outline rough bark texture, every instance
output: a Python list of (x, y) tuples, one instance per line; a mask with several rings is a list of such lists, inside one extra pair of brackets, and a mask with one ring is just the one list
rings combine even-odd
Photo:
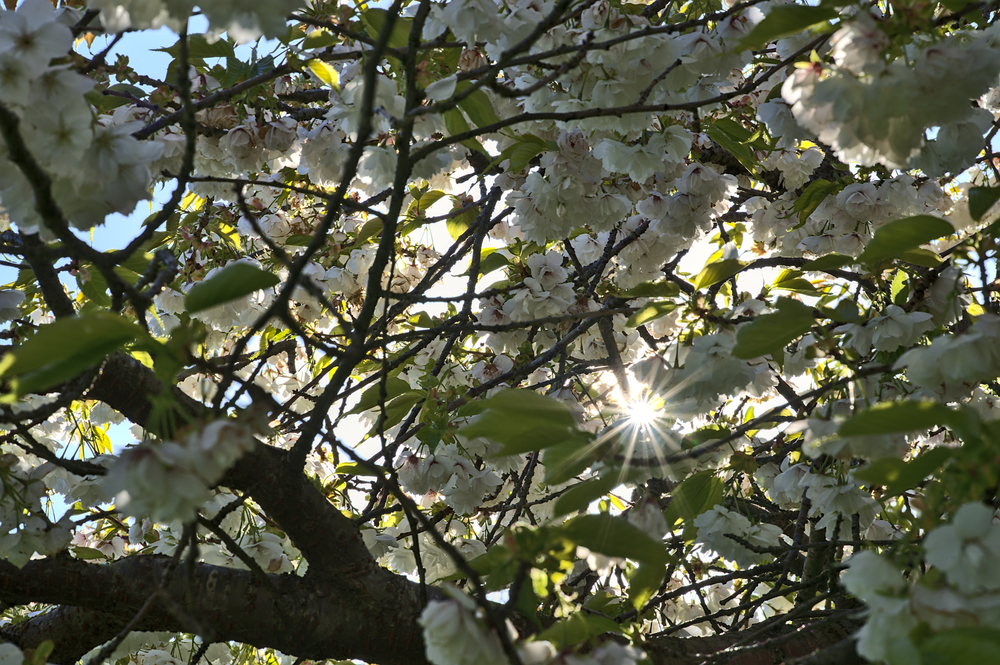
[[(26, 650), (50, 639), (56, 644), (50, 663), (70, 663), (116, 635), (140, 613), (135, 629), (194, 632), (207, 639), (239, 641), (311, 659), (360, 659), (386, 665), (414, 665), (426, 663), (418, 617), (422, 608), (418, 583), (380, 568), (368, 553), (358, 528), (345, 516), (288, 461), (288, 452), (263, 445), (245, 456), (226, 476), (221, 484), (249, 495), (301, 550), (310, 565), (306, 575), (256, 575), (252, 572), (184, 561), (171, 570), (171, 559), (155, 555), (132, 556), (106, 565), (77, 560), (66, 555), (31, 561), (21, 569), (0, 561), (0, 600), (9, 604), (45, 603), (60, 606), (54, 611), (5, 628), (1, 635)], [(669, 637), (651, 640), (645, 647), (655, 665), (678, 665), (704, 661), (752, 665), (783, 662), (834, 646), (842, 663), (858, 662), (851, 644), (843, 641), (858, 626), (848, 621), (815, 627), (782, 625), (758, 636), (748, 646), (732, 647), (748, 635), (742, 632), (702, 638)], [(151, 412), (150, 396), (159, 394), (163, 387), (150, 370), (120, 352), (110, 357), (87, 397), (106, 402), (135, 422), (144, 425)], [(194, 413), (203, 407), (177, 392), (178, 401)], [(438, 588), (426, 589), (430, 600), (444, 597)]]

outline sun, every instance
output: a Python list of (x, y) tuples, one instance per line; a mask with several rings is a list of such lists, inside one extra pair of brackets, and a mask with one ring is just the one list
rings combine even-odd
[(664, 416), (664, 403), (662, 399), (646, 392), (637, 399), (630, 400), (625, 406), (624, 411), (625, 418), (633, 425), (642, 429), (647, 428), (655, 423)]

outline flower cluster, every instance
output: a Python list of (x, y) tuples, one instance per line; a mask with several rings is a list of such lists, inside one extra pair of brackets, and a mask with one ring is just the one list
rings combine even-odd
[[(833, 35), (833, 68), (816, 63), (803, 64), (783, 85), (782, 95), (798, 123), (832, 146), (842, 160), (857, 162), (869, 166), (881, 163), (893, 168), (919, 168), (933, 176), (968, 168), (981, 146), (982, 133), (987, 130), (992, 120), (990, 113), (959, 101), (976, 99), (996, 85), (1000, 67), (1000, 55), (995, 46), (996, 30), (970, 35), (956, 34), (931, 44), (912, 43), (904, 58), (887, 61), (888, 37), (871, 15), (863, 12)], [(928, 140), (924, 133), (929, 126), (939, 128), (936, 138)], [(955, 71), (970, 71), (970, 76), (954, 76)]]
[(914, 652), (912, 630), (922, 623), (933, 632), (968, 626), (978, 626), (995, 629), (1000, 628), (1000, 584), (992, 564), (1000, 557), (1000, 524), (994, 520), (994, 511), (981, 503), (964, 504), (955, 512), (951, 522), (930, 531), (923, 544), (925, 561), (944, 575), (935, 582), (930, 574), (908, 584), (899, 568), (886, 557), (870, 551), (863, 551), (853, 556), (841, 579), (846, 589), (866, 603), (868, 610), (867, 621), (858, 634), (858, 652), (866, 658), (876, 661), (889, 661), (891, 652)]
[(221, 479), (227, 469), (256, 444), (254, 429), (244, 422), (223, 419), (214, 421), (193, 429), (179, 440), (145, 441), (134, 448), (125, 451), (109, 470), (104, 482), (105, 489), (116, 497), (116, 507), (126, 514), (138, 517), (147, 515), (157, 521), (187, 520), (193, 518), (196, 513), (211, 497), (210, 489)]

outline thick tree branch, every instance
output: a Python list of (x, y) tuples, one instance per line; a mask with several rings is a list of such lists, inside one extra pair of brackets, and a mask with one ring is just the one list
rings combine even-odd
[[(335, 583), (321, 585), (293, 575), (269, 576), (282, 597), (278, 598), (250, 572), (198, 563), (170, 576), (170, 582), (160, 582), (171, 560), (167, 556), (132, 556), (107, 565), (96, 565), (64, 557), (29, 561), (21, 570), (6, 562), (0, 562), (0, 599), (12, 605), (40, 602), (67, 606), (53, 615), (42, 615), (5, 630), (3, 635), (26, 649), (52, 638), (57, 647), (49, 662), (70, 663), (115, 635), (157, 590), (171, 602), (157, 600), (137, 625), (136, 629), (196, 632), (199, 625), (213, 632), (216, 639), (249, 643), (312, 659), (359, 658), (373, 662), (404, 665), (424, 663), (422, 637), (415, 620), (421, 610), (414, 582), (377, 568), (365, 579), (366, 594), (359, 594), (351, 584)], [(184, 609), (181, 615), (171, 605)], [(436, 591), (432, 598), (443, 597)]]

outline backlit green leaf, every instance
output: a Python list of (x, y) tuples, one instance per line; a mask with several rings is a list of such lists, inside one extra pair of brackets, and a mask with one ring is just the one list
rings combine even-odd
[[(373, 8), (361, 13), (361, 21), (370, 37), (377, 40), (382, 32), (390, 13), (384, 9)], [(394, 22), (391, 34), (388, 41), (389, 48), (403, 48), (407, 46), (412, 23), (412, 19), (397, 17)]]
[(658, 590), (665, 576), (665, 567), (659, 564), (649, 563), (641, 563), (629, 576), (629, 588), (628, 595), (629, 603), (635, 610), (641, 610)]
[(918, 485), (926, 478), (945, 465), (955, 452), (952, 448), (941, 447), (929, 450), (909, 462), (893, 457), (878, 458), (855, 472), (855, 477), (875, 485), (886, 486), (885, 497), (896, 496)]
[(699, 289), (706, 288), (731, 277), (737, 273), (745, 267), (744, 263), (736, 259), (727, 259), (711, 263), (704, 267), (694, 280), (694, 288)]
[(306, 62), (305, 65), (322, 83), (339, 92), (340, 91), (339, 80), (339, 75), (335, 68), (323, 61), (318, 59), (313, 59)]
[(968, 193), (968, 203), (970, 216), (976, 221), (980, 221), (989, 210), (1000, 198), (1000, 187), (971, 187)]
[(688, 523), (692, 521), (699, 515), (709, 510), (722, 501), (724, 488), (724, 484), (722, 480), (714, 475), (712, 469), (693, 474), (678, 485), (671, 494), (671, 501), (664, 514), (669, 528), (674, 529), (678, 523)]
[(743, 49), (757, 50), (769, 42), (797, 34), (819, 23), (824, 23), (839, 17), (838, 11), (830, 8), (798, 5), (772, 7), (768, 12), (763, 21), (756, 25), (750, 33), (742, 41), (740, 45)]
[(829, 195), (836, 193), (842, 190), (844, 185), (822, 179), (816, 179), (809, 183), (800, 196), (796, 199), (793, 209), (798, 213), (800, 225), (805, 223), (806, 220)]
[(919, 645), (921, 665), (952, 665), (958, 663), (970, 663), (983, 664), (1000, 662), (1000, 629), (982, 626), (968, 626), (941, 631), (933, 635)]
[(840, 269), (858, 262), (858, 260), (848, 256), (832, 253), (808, 262), (802, 266), (802, 271), (818, 271), (835, 270)]
[(916, 215), (891, 222), (880, 228), (868, 244), (863, 253), (858, 259), (858, 263), (871, 264), (894, 258), (899, 258), (905, 251), (917, 249), (922, 245), (955, 232), (954, 227), (948, 222), (940, 218), (929, 215)]
[(626, 558), (637, 561), (665, 565), (670, 559), (663, 544), (649, 536), (644, 531), (622, 518), (605, 513), (597, 515), (581, 515), (564, 524), (560, 529), (562, 535), (575, 544), (609, 557)]
[(790, 298), (778, 298), (777, 311), (759, 316), (750, 322), (739, 327), (737, 337), (737, 342), (732, 351), (733, 355), (739, 358), (748, 359), (764, 355), (780, 349), (793, 340), (809, 331), (814, 322), (811, 308)]
[[(468, 116), (471, 121), (478, 127), (484, 127), (495, 124), (501, 120), (497, 115), (489, 98), (483, 90), (479, 89), (461, 100), (458, 105)], [(457, 91), (461, 91), (469, 86), (469, 82), (461, 82), (457, 87)]]
[(185, 305), (188, 312), (193, 313), (248, 295), (253, 292), (277, 285), (280, 281), (277, 276), (246, 263), (235, 262), (226, 266), (211, 278), (192, 287), (185, 299)]
[(675, 297), (680, 294), (680, 287), (674, 282), (645, 282), (625, 291), (619, 293), (619, 297), (628, 299), (639, 298), (664, 298)]
[(149, 336), (142, 328), (120, 316), (106, 311), (94, 311), (75, 317), (61, 318), (50, 324), (40, 326), (36, 333), (3, 357), (0, 361), (0, 379), (10, 380), (14, 395), (19, 396), (47, 389), (73, 378), (89, 368), (100, 363), (110, 354), (129, 343)]
[(950, 423), (956, 416), (954, 411), (939, 403), (932, 401), (903, 400), (876, 404), (867, 410), (851, 417), (842, 424), (838, 432), (840, 436), (856, 436), (886, 434), (928, 429), (937, 425)]
[(648, 303), (640, 309), (632, 314), (626, 323), (626, 327), (636, 327), (666, 315), (673, 311), (677, 308), (677, 303), (670, 301), (655, 301)]
[(614, 489), (619, 483), (617, 475), (613, 474), (601, 477), (588, 479), (572, 487), (557, 499), (554, 509), (554, 516), (559, 516), (586, 509), (591, 503)]
[[(347, 413), (352, 414), (360, 413), (376, 407), (382, 398), (382, 393), (383, 387), (380, 383), (376, 383), (364, 391), (357, 404)], [(391, 376), (386, 378), (384, 387), (385, 393), (384, 401), (387, 402), (407, 391), (411, 390), (410, 385), (405, 381), (396, 377)]]
[(558, 649), (563, 649), (595, 638), (609, 632), (621, 633), (622, 629), (619, 624), (607, 617), (579, 612), (561, 620), (537, 635), (537, 639), (551, 642)]

